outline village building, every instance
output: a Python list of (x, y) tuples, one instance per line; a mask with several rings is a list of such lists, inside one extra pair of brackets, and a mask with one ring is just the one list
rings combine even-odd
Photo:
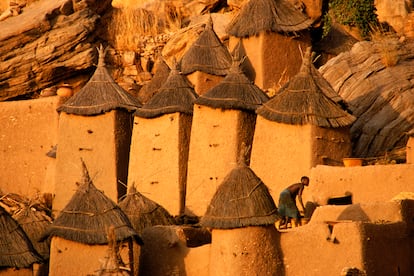
[(154, 74), (151, 80), (143, 85), (141, 89), (139, 90), (138, 95), (140, 102), (144, 104), (154, 96), (166, 81), (168, 77), (171, 70), (170, 69), (168, 65), (162, 56), (159, 56), (154, 66), (153, 70), (153, 74)]
[(45, 262), (34, 248), (30, 240), (24, 231), (20, 226), (4, 208), (0, 205), (0, 239), (1, 243), (0, 250), (0, 275), (23, 276), (31, 276), (34, 272), (34, 265), (37, 264)]
[(188, 80), (179, 72), (178, 68), (174, 68), (165, 83), (155, 95), (144, 105), (135, 112), (134, 123), (131, 146), (128, 181), (128, 185), (135, 185), (139, 191), (150, 199), (160, 204), (174, 216), (184, 213), (186, 189), (188, 156), (194, 100), (198, 97)]
[(132, 131), (133, 112), (141, 105), (138, 100), (130, 95), (115, 82), (109, 73), (105, 65), (105, 52), (101, 46), (99, 50), (99, 60), (97, 68), (90, 80), (81, 90), (56, 109), (60, 112), (58, 135), (58, 145), (56, 161), (55, 182), (55, 195), (53, 206), (54, 212), (59, 212), (67, 203), (76, 189), (76, 182), (81, 174), (80, 157), (90, 165), (90, 172), (97, 186), (104, 191), (106, 195), (116, 202), (126, 193), (126, 187), (129, 157), (129, 150)]
[(193, 85), (195, 90), (198, 95), (202, 95), (211, 88), (217, 85), (226, 75), (231, 65), (232, 59), (229, 50), (221, 41), (213, 29), (213, 23), (211, 17), (210, 17), (203, 31), (189, 49), (184, 54), (181, 60), (181, 71), (189, 80)]
[(43, 210), (46, 206), (40, 206), (40, 204), (30, 204), (25, 206), (19, 210), (15, 211), (12, 217), (16, 220), (28, 237), (32, 244), (34, 249), (41, 256), (44, 261), (43, 263), (33, 265), (34, 275), (48, 275), (49, 266), (48, 265), (50, 253), (50, 239), (40, 240), (44, 231), (46, 231), (47, 227), (51, 224), (53, 219)]
[(302, 52), (311, 45), (311, 39), (310, 34), (307, 30), (313, 22), (307, 15), (296, 8), (290, 1), (284, 0), (279, 1), (269, 0), (253, 0), (245, 3), (227, 27), (227, 31), (230, 36), (229, 46), (232, 50), (241, 38), (247, 56), (254, 69), (254, 81), (257, 86), (264, 90), (278, 86), (282, 86), (292, 77), (298, 73), (301, 62)]
[[(174, 218), (160, 205), (144, 196), (136, 190), (135, 186), (133, 185), (129, 188), (127, 196), (119, 202), (119, 206), (129, 219), (134, 230), (141, 236), (144, 230), (144, 229), (157, 225), (171, 225), (175, 224)], [(141, 251), (145, 251), (144, 244), (141, 249), (134, 248), (133, 253), (134, 253), (133, 260), (134, 264), (140, 264)], [(134, 265), (134, 271), (133, 275), (139, 275), (140, 267)], [(132, 244), (136, 247), (140, 245)]]
[(230, 172), (219, 186), (210, 203), (206, 212), (200, 222), (203, 226), (212, 229), (212, 240), (210, 252), (210, 261), (209, 271), (210, 275), (282, 275), (283, 267), (283, 262), (280, 244), (280, 234), (273, 225), (279, 216), (276, 206), (266, 186), (247, 165), (241, 163)]
[(124, 244), (121, 254), (123, 263), (125, 263), (130, 271), (133, 271), (133, 266), (138, 264), (133, 263), (131, 243), (142, 244), (142, 241), (138, 235), (133, 229), (126, 215), (119, 207), (116, 203), (95, 187), (89, 175), (88, 171), (84, 162), (82, 162), (83, 170), (83, 175), (82, 180), (77, 190), (73, 195), (69, 202), (43, 234), (43, 239), (51, 238), (49, 275), (84, 275), (93, 274), (101, 269), (101, 263), (107, 259), (107, 255), (110, 231), (114, 231), (115, 242)]
[[(303, 226), (282, 232), (280, 242), (283, 251), (285, 275), (395, 275), (411, 275), (413, 270), (413, 257), (411, 253), (413, 249), (412, 237), (413, 221), (413, 213), (414, 201), (407, 199), (392, 200), (346, 205), (327, 205), (316, 208), (309, 223)], [(354, 170), (354, 168), (343, 168), (343, 170)], [(364, 167), (356, 167), (360, 169)]]
[(335, 102), (340, 100), (328, 83), (321, 80), (316, 69), (313, 70), (311, 49), (308, 48), (303, 60), (300, 72), (294, 77), (267, 102), (257, 109), (258, 114), (252, 149), (251, 162), (251, 167), (263, 181), (267, 181), (273, 197), (277, 201), (280, 193), (284, 188), (300, 180), (301, 176), (309, 175), (311, 168), (319, 164), (331, 165), (335, 166), (342, 165), (343, 157), (349, 157), (352, 153), (352, 147), (350, 137), (350, 126), (356, 118), (343, 109), (340, 104)]
[(205, 212), (209, 203), (217, 188), (227, 174), (236, 166), (241, 148), (251, 146), (255, 128), (256, 118), (255, 110), (262, 104), (268, 100), (268, 96), (258, 87), (244, 75), (240, 68), (240, 60), (235, 60), (228, 74), (220, 83), (198, 98), (195, 102), (188, 165), (188, 172), (186, 196), (186, 212), (190, 215), (202, 216)]

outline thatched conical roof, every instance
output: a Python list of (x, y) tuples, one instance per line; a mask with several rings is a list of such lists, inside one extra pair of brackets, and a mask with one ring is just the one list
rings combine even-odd
[(67, 113), (81, 115), (96, 115), (117, 109), (121, 109), (132, 112), (142, 105), (138, 100), (128, 93), (116, 83), (108, 71), (105, 65), (105, 50), (101, 47), (99, 50), (99, 60), (97, 68), (91, 78), (81, 90), (70, 98), (56, 110)]
[(160, 56), (157, 60), (154, 66), (154, 75), (152, 79), (147, 83), (143, 85), (141, 89), (139, 91), (140, 99), (146, 99), (141, 101), (145, 103), (155, 95), (166, 81), (168, 77), (171, 70), (170, 69), (164, 58)]
[(244, 75), (240, 67), (241, 60), (237, 60), (235, 59), (229, 72), (223, 80), (218, 84), (199, 97), (195, 102), (196, 104), (209, 106), (214, 108), (231, 109), (237, 109), (254, 111), (261, 105), (269, 99), (265, 93)]
[(9, 215), (1, 205), (0, 207), (0, 267), (10, 267), (23, 268), (28, 267), (35, 263), (39, 263), (44, 262), (40, 256), (35, 250), (30, 240), (26, 234), (16, 221)]
[(227, 27), (227, 33), (236, 37), (246, 37), (258, 35), (259, 33), (268, 31), (277, 32), (297, 32), (309, 28), (313, 22), (306, 14), (297, 9), (287, 0), (251, 0), (244, 4), (237, 15), (233, 19)]
[(134, 186), (132, 186), (129, 191), (127, 195), (119, 204), (120, 207), (123, 211), (128, 217), (134, 229), (138, 234), (142, 234), (142, 233), (145, 228), (157, 225), (174, 225), (175, 223), (174, 218), (170, 215), (168, 211), (158, 204), (145, 196), (138, 192)]
[(285, 124), (300, 125), (309, 124), (329, 128), (335, 128), (349, 126), (355, 121), (355, 117), (343, 110), (341, 106), (328, 96), (334, 97), (335, 94), (327, 84), (327, 82), (323, 81), (319, 77), (315, 77), (316, 71), (311, 68), (311, 51), (309, 47), (304, 58), (302, 66), (299, 73), (290, 80), (286, 85), (281, 88), (277, 94), (256, 111), (257, 114), (269, 120)]
[(13, 217), (19, 224), (27, 235), (31, 242), (35, 250), (41, 255), (44, 260), (48, 260), (50, 251), (50, 241), (51, 240), (47, 239), (43, 241), (38, 241), (41, 239), (42, 235), (47, 229), (47, 228), (52, 222), (52, 218), (48, 216), (44, 213), (30, 206), (25, 207), (18, 212), (13, 215)]
[(140, 108), (136, 110), (135, 115), (140, 117), (151, 118), (167, 114), (178, 112), (186, 114), (193, 114), (193, 102), (198, 96), (189, 82), (186, 77), (180, 74), (178, 68), (174, 68), (170, 73), (168, 78), (160, 89), (158, 93), (153, 96), (149, 101)]
[(256, 75), (255, 72), (254, 68), (251, 62), (247, 56), (246, 50), (243, 44), (243, 40), (240, 38), (234, 47), (231, 52), (231, 54), (234, 60), (241, 60), (240, 67), (242, 71), (250, 80), (254, 81)]
[(243, 164), (236, 167), (228, 174), (218, 188), (209, 205), (205, 214), (202, 218), (200, 223), (206, 227), (225, 229), (237, 228), (250, 226), (271, 225), (278, 219), (278, 213), (277, 208), (267, 187), (261, 180), (248, 166)]
[(211, 18), (210, 18), (204, 30), (193, 44), (183, 56), (181, 60), (181, 67), (182, 73), (187, 75), (196, 71), (204, 72), (209, 74), (222, 76), (226, 75), (231, 65), (231, 56), (227, 48), (222, 43), (215, 32), (214, 32)]
[(88, 172), (83, 162), (84, 174), (82, 182), (69, 202), (44, 234), (43, 238), (50, 236), (55, 236), (81, 243), (88, 244), (108, 244), (108, 239), (107, 235), (109, 227), (113, 226), (115, 230), (116, 241), (122, 241), (131, 238), (135, 238), (138, 242), (142, 242), (138, 235), (133, 229), (127, 217), (117, 205), (94, 186), (89, 176)]

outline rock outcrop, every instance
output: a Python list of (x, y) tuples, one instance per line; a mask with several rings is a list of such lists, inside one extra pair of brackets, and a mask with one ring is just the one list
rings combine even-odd
[(74, 1), (64, 0), (51, 1), (41, 0), (36, 3), (25, 8), (21, 14), (0, 22), (0, 70), (0, 100), (10, 99), (22, 95), (33, 95), (48, 87), (53, 86), (73, 78), (75, 82), (83, 79), (81, 75), (91, 69), (95, 58), (94, 46), (98, 40), (96, 30), (99, 22), (100, 16), (110, 5), (110, 1), (90, 1), (78, 0)]

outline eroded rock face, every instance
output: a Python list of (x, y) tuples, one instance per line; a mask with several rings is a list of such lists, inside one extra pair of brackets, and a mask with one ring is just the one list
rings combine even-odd
[(99, 2), (99, 5), (93, 1), (75, 1), (61, 0), (55, 1), (39, 0), (35, 5), (27, 6), (21, 14), (9, 18), (0, 22), (0, 29), (3, 30), (0, 35), (0, 101), (23, 95), (31, 95), (39, 92), (43, 89), (60, 83), (71, 78), (80, 78), (79, 76), (91, 69), (95, 59), (94, 48), (97, 38), (96, 30), (99, 23), (100, 14), (110, 7), (110, 1)]

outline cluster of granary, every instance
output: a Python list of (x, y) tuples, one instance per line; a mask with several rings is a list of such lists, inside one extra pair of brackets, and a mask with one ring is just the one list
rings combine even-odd
[[(174, 224), (173, 217), (201, 217), (201, 225), (213, 230), (211, 255), (221, 255), (209, 260), (210, 275), (259, 274), (281, 275), (284, 269), (274, 224), (278, 217), (276, 203), (279, 190), (271, 188), (274, 183), (289, 183), (297, 180), (314, 166), (328, 162), (339, 162), (351, 153), (349, 129), (355, 118), (344, 109), (341, 99), (312, 64), (311, 48), (307, 47), (304, 57), (295, 58), (288, 70), (300, 63), (301, 66), (271, 99), (264, 91), (268, 84), (283, 75), (274, 73), (271, 79), (267, 75), (270, 70), (263, 69), (263, 63), (270, 62), (282, 72), (276, 60), (290, 60), (284, 56), (287, 49), (296, 49), (305, 43), (274, 32), (237, 39), (232, 53), (220, 42), (209, 21), (199, 38), (178, 63), (170, 69), (161, 58), (152, 85), (160, 85), (156, 94), (143, 105), (114, 82), (105, 65), (105, 50), (100, 47), (98, 66), (88, 83), (58, 107), (60, 113), (56, 159), (56, 175), (53, 206), (56, 219), (45, 227), (41, 237), (43, 242), (50, 241), (49, 266), (48, 275), (83, 275), (97, 273), (145, 273), (144, 263), (140, 262), (141, 233), (145, 227), (158, 224)], [(25, 255), (17, 266), (11, 260), (9, 266), (23, 267), (41, 262), (42, 258), (25, 239), (19, 239), (26, 244)], [(5, 225), (11, 225), (14, 240), (24, 236), (5, 212), (1, 213)], [(267, 54), (275, 49), (257, 50), (257, 43), (265, 48), (273, 47), (276, 41), (284, 54), (273, 56)], [(253, 67), (254, 81), (249, 78), (248, 62)], [(305, 28), (311, 24), (302, 18), (300, 25)], [(161, 84), (156, 84), (157, 77), (162, 79)], [(236, 259), (235, 246), (240, 254)], [(237, 16), (233, 28), (237, 29)], [(166, 69), (169, 75), (161, 76)], [(244, 248), (250, 248), (243, 256)], [(146, 226), (142, 220), (150, 221)]]

